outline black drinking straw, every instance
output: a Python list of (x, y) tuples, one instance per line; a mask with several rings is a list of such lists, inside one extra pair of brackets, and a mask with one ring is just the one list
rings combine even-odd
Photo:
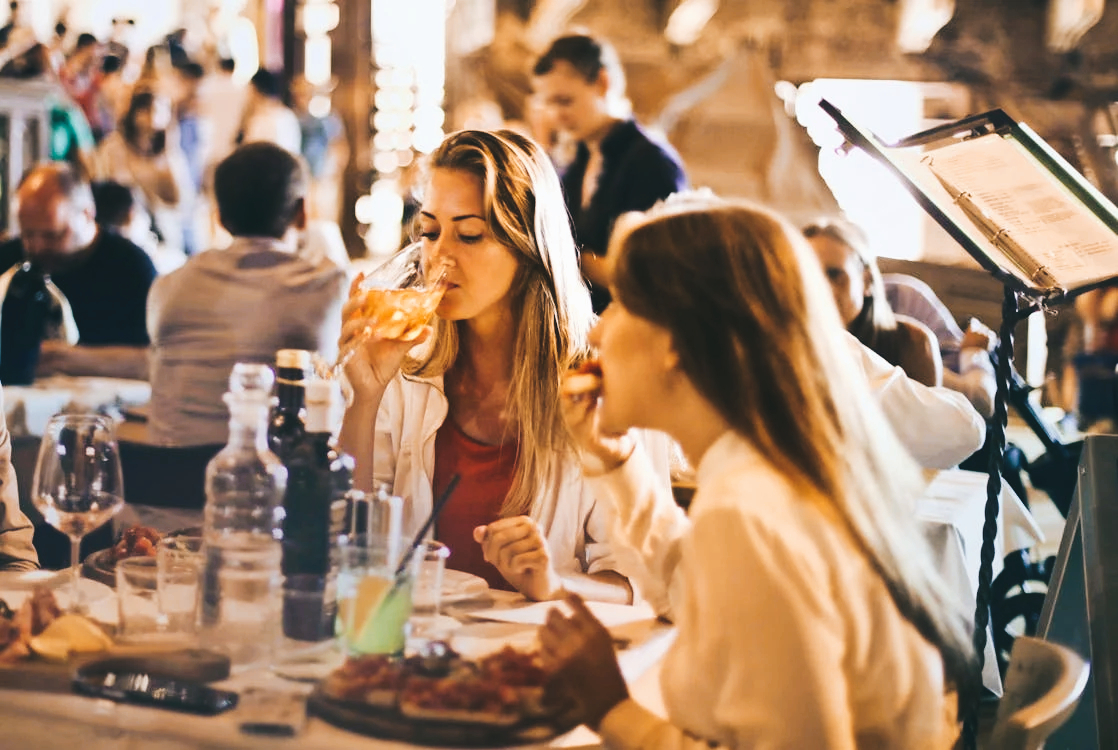
[(416, 550), (423, 542), (424, 538), (447, 503), (454, 491), (460, 479), (460, 474), (454, 474), (441, 495), (434, 504), (430, 514), (414, 539), (403, 557), (395, 574), (397, 580), (403, 576)]

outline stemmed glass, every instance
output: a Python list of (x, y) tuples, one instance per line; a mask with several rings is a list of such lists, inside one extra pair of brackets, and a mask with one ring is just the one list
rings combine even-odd
[(96, 414), (60, 414), (50, 418), (43, 436), (32, 486), (32, 502), (49, 524), (67, 535), (71, 542), (71, 611), (82, 612), (83, 606), (79, 585), (80, 575), (80, 544), (83, 537), (112, 518), (124, 504), (122, 472), (112, 422), (108, 417)]
[(383, 264), (364, 276), (355, 292), (364, 295), (362, 309), (354, 314), (363, 318), (366, 324), (361, 335), (352, 341), (346, 349), (340, 352), (336, 364), (317, 367), (323, 377), (336, 377), (361, 345), (372, 336), (401, 341), (411, 341), (417, 338), (433, 316), (446, 290), (446, 263), (424, 258), (422, 242), (415, 242), (398, 251)]

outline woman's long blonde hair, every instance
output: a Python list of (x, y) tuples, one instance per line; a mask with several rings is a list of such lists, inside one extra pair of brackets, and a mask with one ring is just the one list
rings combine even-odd
[[(546, 154), (533, 142), (511, 131), (466, 131), (450, 134), (430, 157), (428, 168), (458, 170), (477, 176), (482, 181), (486, 222), (495, 239), (515, 255), (519, 265), (512, 285), (513, 319), (516, 323), (514, 359), (507, 409), (519, 443), (514, 479), (501, 511), (504, 516), (528, 514), (549, 498), (540, 495), (542, 486), (556, 487), (560, 462), (573, 450), (559, 411), (559, 387), (563, 373), (587, 355), (587, 337), (594, 320), (589, 295), (578, 269), (578, 258), (558, 177)], [(405, 373), (426, 377), (446, 374), (457, 358), (462, 323), (437, 319), (433, 345), (426, 356), (405, 364)]]
[(946, 680), (958, 690), (961, 702), (978, 686), (966, 617), (934, 567), (912, 518), (912, 503), (920, 488), (917, 468), (898, 441), (857, 368), (818, 260), (799, 232), (775, 214), (755, 206), (706, 198), (663, 206), (634, 221), (627, 221), (615, 238), (614, 296), (626, 309), (669, 330), (684, 374), (721, 415), (812, 502), (843, 526), (886, 585), (898, 609), (943, 656)]

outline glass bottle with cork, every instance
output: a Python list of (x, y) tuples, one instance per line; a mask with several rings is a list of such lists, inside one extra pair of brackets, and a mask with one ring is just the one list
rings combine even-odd
[(304, 432), (305, 380), (312, 367), (312, 355), (310, 351), (294, 349), (281, 349), (276, 352), (276, 406), (271, 416), (268, 428), (269, 447), (281, 460), (285, 459), (292, 445), (300, 440)]
[(335, 449), (333, 437), (336, 411), (341, 399), (336, 381), (307, 380), (305, 384), (306, 410), (303, 434), (289, 446), (284, 462), (288, 472), (285, 502), (283, 572), (285, 577), (283, 627), (285, 638), (306, 642), (326, 641), (334, 637), (337, 608), (338, 538), (344, 532), (346, 517), (346, 498), (352, 484), (353, 458)]

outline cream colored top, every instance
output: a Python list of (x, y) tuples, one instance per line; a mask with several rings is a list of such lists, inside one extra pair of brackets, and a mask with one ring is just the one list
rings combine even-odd
[[(398, 373), (388, 386), (382, 398), (375, 425), (374, 480), (391, 486), (393, 494), (404, 498), (403, 535), (410, 540), (430, 513), (434, 501), (432, 487), (435, 464), (435, 445), (437, 433), (449, 413), (442, 377), (422, 378)], [(540, 487), (530, 515), (539, 525), (547, 542), (555, 569), (561, 575), (615, 571), (629, 578), (642, 564), (630, 550), (614, 550), (608, 537), (612, 522), (609, 508), (591, 480), (584, 479), (578, 457), (572, 452), (558, 467), (557, 475)], [(661, 433), (641, 431), (637, 438), (646, 452), (648, 474), (640, 478), (641, 486), (671, 498), (669, 470), (670, 439)]]
[(34, 529), (30, 521), (21, 511), (16, 479), (15, 469), (11, 462), (12, 448), (12, 439), (6, 425), (2, 388), (0, 390), (0, 570), (35, 570), (38, 566), (38, 558), (33, 542)]
[(741, 437), (727, 432), (707, 451), (698, 468), (698, 488), (688, 517), (651, 486), (631, 492), (648, 470), (639, 451), (625, 466), (599, 480), (613, 499), (617, 521), (612, 539), (617, 547), (625, 542), (638, 550), (647, 564), (646, 575), (637, 579), (649, 600), (674, 619), (679, 634), (664, 662), (661, 679), (668, 721), (627, 699), (606, 715), (599, 732), (611, 748), (706, 748), (718, 745), (736, 748), (940, 750), (951, 747), (956, 733), (944, 693), (942, 658), (899, 613), (885, 587), (843, 530), (807, 501)]

